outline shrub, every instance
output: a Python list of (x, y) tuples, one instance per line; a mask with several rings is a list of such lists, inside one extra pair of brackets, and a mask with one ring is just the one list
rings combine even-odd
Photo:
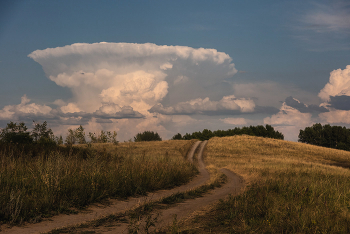
[(1, 142), (8, 143), (26, 144), (31, 143), (33, 142), (33, 138), (27, 130), (28, 129), (23, 122), (22, 122), (18, 124), (11, 121), (5, 128), (1, 130), (0, 137)]

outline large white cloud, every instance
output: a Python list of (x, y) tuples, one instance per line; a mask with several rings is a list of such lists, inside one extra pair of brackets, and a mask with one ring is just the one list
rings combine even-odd
[[(229, 55), (219, 52), (214, 49), (194, 48), (182, 46), (159, 46), (154, 44), (112, 43), (101, 42), (92, 44), (79, 43), (66, 46), (34, 51), (28, 56), (41, 64), (47, 76), (58, 85), (71, 88), (74, 96), (76, 107), (83, 111), (90, 112), (97, 110), (103, 102), (112, 102), (122, 106), (130, 106), (146, 115), (148, 109), (163, 99), (168, 93), (169, 84), (175, 84), (189, 80), (204, 84), (210, 84), (221, 80), (236, 73), (236, 70)], [(204, 74), (215, 70), (215, 78)]]
[[(158, 113), (150, 113), (149, 109), (163, 101), (172, 92), (171, 101), (176, 102), (178, 98), (187, 100), (199, 97), (199, 91), (219, 83), (233, 75), (237, 72), (230, 56), (214, 49), (194, 48), (183, 46), (159, 46), (154, 44), (112, 43), (101, 42), (92, 44), (80, 43), (60, 47), (34, 51), (28, 56), (41, 64), (48, 78), (60, 86), (70, 88), (74, 97), (70, 100), (58, 100), (54, 103), (59, 107), (52, 111), (58, 115), (65, 124), (77, 124), (81, 121), (90, 129), (100, 128), (107, 129), (118, 129), (123, 132), (119, 135), (123, 139), (132, 137), (132, 134), (145, 130), (159, 130), (161, 134), (172, 134), (162, 125), (175, 119), (171, 117), (168, 122), (164, 122), (165, 117)], [(241, 111), (249, 111), (252, 107), (237, 99), (235, 104), (222, 101), (222, 108), (235, 108)], [(211, 104), (204, 101), (202, 107), (206, 109), (205, 104)], [(176, 121), (171, 125), (177, 125)]]

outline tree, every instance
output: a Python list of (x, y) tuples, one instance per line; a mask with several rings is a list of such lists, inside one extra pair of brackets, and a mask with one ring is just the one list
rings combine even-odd
[(182, 140), (183, 139), (181, 134), (179, 133), (175, 135), (172, 137), (172, 140)]
[(340, 126), (331, 126), (327, 124), (323, 126), (319, 123), (317, 123), (310, 127), (306, 127), (304, 130), (300, 130), (298, 138), (299, 142), (311, 144), (320, 146), (333, 148), (346, 150), (350, 150), (350, 130)]
[(27, 132), (27, 128), (23, 122), (21, 122), (18, 124), (11, 121), (5, 128), (1, 130), (0, 137), (1, 142), (12, 143), (26, 144), (34, 142), (33, 141), (33, 139), (29, 132)]
[(74, 133), (77, 141), (79, 145), (80, 144), (84, 144), (86, 143), (85, 136), (85, 135), (84, 129), (81, 124), (75, 131)]
[(76, 138), (75, 131), (71, 130), (73, 129), (68, 129), (68, 134), (65, 141), (67, 145), (72, 145), (76, 143)]
[(38, 123), (35, 123), (34, 129), (31, 132), (31, 137), (32, 137), (34, 142), (39, 143), (55, 143), (53, 131), (49, 128), (48, 130), (47, 126), (47, 122), (45, 120), (42, 124)]
[(112, 143), (116, 144), (118, 143), (117, 138), (117, 132), (115, 131), (113, 131), (113, 133), (110, 131), (104, 131), (102, 129), (100, 135), (95, 136), (97, 135), (95, 133), (89, 132), (89, 136), (91, 140), (92, 143)]
[(134, 137), (134, 141), (136, 142), (145, 141), (159, 141), (163, 140), (161, 138), (157, 132), (149, 131), (144, 131), (143, 133), (139, 133)]

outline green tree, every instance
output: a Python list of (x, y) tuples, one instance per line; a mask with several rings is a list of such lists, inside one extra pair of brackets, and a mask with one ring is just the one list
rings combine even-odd
[(29, 132), (27, 132), (27, 128), (23, 122), (21, 122), (18, 124), (11, 121), (5, 128), (1, 130), (0, 137), (1, 142), (12, 143), (26, 144), (34, 142), (33, 141), (33, 139)]
[(68, 129), (68, 134), (65, 141), (67, 145), (72, 145), (76, 143), (76, 138), (75, 131), (71, 129)]
[(31, 137), (32, 137), (34, 142), (39, 143), (55, 143), (53, 131), (49, 128), (47, 128), (47, 123), (45, 120), (42, 124), (38, 123), (35, 123), (34, 128), (31, 132)]
[(179, 133), (178, 133), (172, 137), (172, 140), (182, 140), (183, 139), (181, 134)]
[(80, 144), (84, 144), (86, 143), (85, 134), (84, 128), (83, 128), (81, 124), (75, 131), (74, 133), (77, 141), (79, 145)]
[(134, 141), (136, 142), (145, 141), (159, 141), (163, 140), (161, 138), (157, 132), (149, 131), (144, 131), (143, 133), (139, 133), (134, 137)]

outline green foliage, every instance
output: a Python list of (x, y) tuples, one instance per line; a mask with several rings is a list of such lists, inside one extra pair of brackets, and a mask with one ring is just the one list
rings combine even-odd
[(303, 130), (300, 130), (299, 137), (298, 141), (300, 142), (326, 147), (350, 151), (350, 130), (345, 127), (337, 126), (331, 126), (328, 124), (322, 126), (319, 122), (311, 127), (307, 127)]
[(76, 143), (81, 144), (85, 144), (86, 142), (85, 137), (85, 133), (84, 129), (81, 124), (77, 129), (73, 130), (72, 129), (68, 129), (68, 134), (66, 138), (66, 144), (68, 145), (72, 145)]
[(66, 136), (66, 140), (65, 140), (67, 145), (72, 145), (76, 143), (76, 138), (75, 131), (71, 129), (68, 129), (68, 135)]
[(45, 121), (41, 124), (36, 122), (34, 128), (31, 133), (31, 137), (32, 137), (34, 142), (44, 144), (56, 144), (54, 135), (52, 130), (47, 128), (47, 122)]
[(144, 131), (143, 133), (139, 133), (134, 137), (134, 141), (136, 142), (145, 141), (162, 141), (162, 140), (158, 133), (157, 132), (149, 131)]
[(179, 133), (175, 135), (172, 137), (172, 140), (182, 140), (182, 135)]
[(7, 143), (24, 144), (32, 143), (33, 142), (33, 138), (27, 130), (28, 129), (23, 122), (22, 122), (18, 124), (11, 121), (5, 128), (1, 130), (0, 137), (0, 141), (3, 142)]
[(213, 132), (211, 130), (205, 129), (201, 132), (200, 131), (196, 132), (191, 133), (193, 134), (186, 133), (182, 138), (180, 133), (179, 133), (172, 137), (173, 140), (178, 139), (188, 140), (193, 139), (204, 140), (208, 140), (213, 137), (221, 137), (239, 135), (244, 135), (259, 136), (278, 139), (282, 139), (283, 141), (284, 137), (283, 134), (277, 131), (275, 131), (273, 127), (269, 125), (264, 126), (260, 125), (256, 126), (253, 126), (240, 128), (236, 127), (235, 129), (222, 130), (218, 130)]
[(96, 134), (95, 133), (89, 132), (89, 136), (91, 140), (91, 143), (112, 143), (117, 144), (118, 142), (116, 138), (117, 138), (117, 132), (115, 131), (113, 131), (113, 133), (110, 131), (104, 131), (102, 129), (100, 134), (96, 136)]

